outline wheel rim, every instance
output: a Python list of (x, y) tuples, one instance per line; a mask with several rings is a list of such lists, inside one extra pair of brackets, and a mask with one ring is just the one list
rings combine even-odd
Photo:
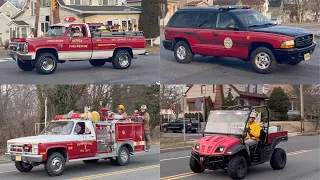
[(54, 67), (54, 61), (53, 59), (48, 57), (44, 57), (41, 61), (40, 63), (41, 67), (41, 69), (45, 70), (46, 71), (51, 71)]
[(184, 46), (179, 46), (177, 50), (177, 55), (179, 59), (185, 59), (186, 57), (186, 50)]
[(260, 69), (267, 69), (270, 65), (271, 61), (270, 57), (267, 53), (263, 52), (261, 52), (257, 54), (255, 58), (255, 62), (256, 66)]
[(51, 165), (52, 169), (57, 172), (61, 170), (62, 168), (62, 162), (60, 158), (57, 157), (53, 159)]
[(129, 62), (129, 59), (127, 54), (123, 53), (121, 53), (118, 57), (119, 63), (121, 67), (125, 67), (128, 66)]
[(126, 151), (124, 149), (122, 152), (121, 150), (120, 157), (122, 161), (123, 162), (127, 162), (128, 158), (128, 155)]

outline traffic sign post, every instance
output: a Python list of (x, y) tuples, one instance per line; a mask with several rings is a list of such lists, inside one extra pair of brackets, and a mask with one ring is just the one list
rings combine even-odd
[[(201, 110), (201, 102), (198, 98), (195, 103), (195, 106), (197, 110), (199, 111), (200, 108)], [(200, 131), (200, 113), (198, 112), (198, 134)]]

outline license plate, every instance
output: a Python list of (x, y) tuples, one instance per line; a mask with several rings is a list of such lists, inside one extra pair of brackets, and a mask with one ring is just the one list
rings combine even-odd
[(15, 160), (17, 161), (21, 161), (21, 156), (16, 156)]
[(306, 61), (310, 59), (310, 53), (306, 53), (305, 55), (304, 53), (304, 60)]

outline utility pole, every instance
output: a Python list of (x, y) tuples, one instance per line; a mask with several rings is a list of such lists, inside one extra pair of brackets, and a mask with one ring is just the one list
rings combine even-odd
[(46, 96), (45, 103), (45, 128), (47, 124), (47, 98)]
[(303, 91), (303, 86), (304, 85), (300, 84), (300, 106), (301, 120), (301, 133), (305, 132), (304, 131), (304, 106)]
[(36, 7), (36, 13), (35, 26), (34, 33), (34, 37), (38, 37), (38, 34), (39, 30), (38, 32), (39, 22), (40, 10), (41, 0), (37, 0)]

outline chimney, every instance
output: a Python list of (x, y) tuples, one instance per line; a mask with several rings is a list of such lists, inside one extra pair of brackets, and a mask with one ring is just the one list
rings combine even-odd
[(223, 85), (216, 85), (216, 93), (215, 98), (214, 107), (218, 107), (223, 106), (223, 98), (224, 100), (223, 91)]

